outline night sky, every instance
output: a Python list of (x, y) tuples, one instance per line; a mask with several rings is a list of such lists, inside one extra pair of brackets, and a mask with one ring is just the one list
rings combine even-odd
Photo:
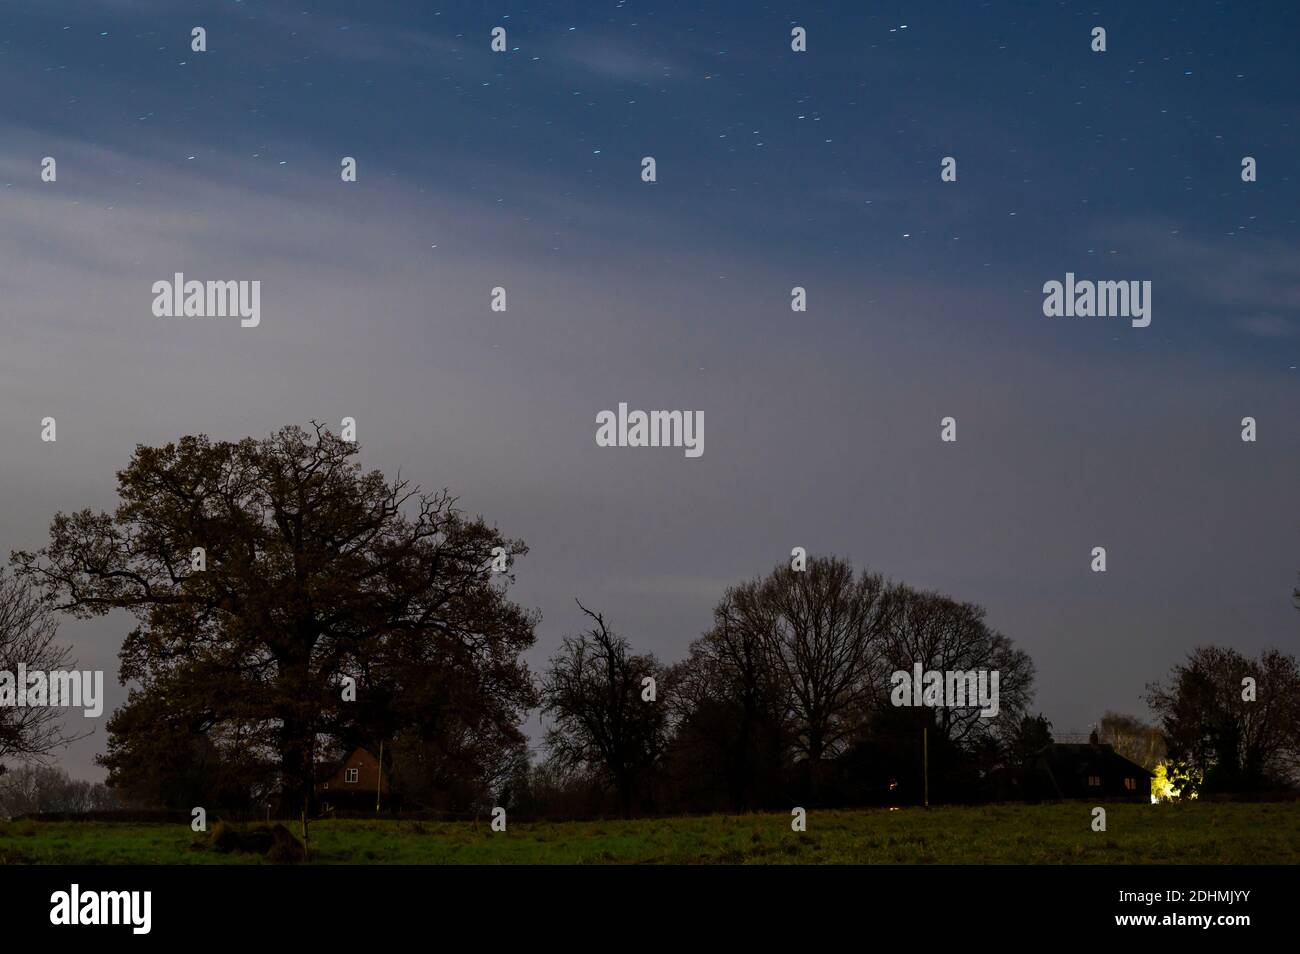
[[(463, 507), (529, 543), (512, 595), (541, 613), (536, 670), (581, 622), (573, 597), (601, 611), (638, 648), (675, 662), (704, 628), (725, 586), (771, 571), (797, 545), (979, 604), (1038, 666), (1036, 705), (1060, 732), (1085, 731), (1108, 707), (1147, 717), (1142, 691), (1199, 643), (1295, 651), (1300, 459), (1300, 172), (1300, 10), (1291, 4), (897, 4), (631, 3), (303, 3), (7, 0), (0, 9), (0, 256), (0, 441), (0, 550), (40, 547), (55, 511), (115, 506), (115, 476), (135, 448), (201, 432), (222, 440), (265, 435), (285, 424), (356, 418), (363, 465), (457, 492)], [(189, 278), (261, 280), (261, 325), (154, 318), (150, 286), (180, 270)], [(633, 408), (702, 410), (706, 451), (597, 448), (594, 415), (625, 401)], [(1043, 284), (1069, 272), (1086, 279), (1152, 282), (1152, 320), (1043, 317)], [(104, 668), (117, 706), (116, 652), (132, 621), (124, 615), (62, 626), (83, 668)], [(75, 776), (103, 777), (91, 760), (106, 744), (102, 721), (61, 760)], [(1108, 572), (1089, 571), (1092, 547), (1107, 547)], [(341, 157), (357, 158), (358, 182), (340, 181)], [(939, 441), (942, 417), (957, 418), (957, 443)], [(807, 288), (808, 312), (791, 312), (791, 287)], [(40, 441), (42, 417), (58, 419), (58, 442)], [(508, 311), (489, 310), (492, 287), (508, 289)], [(940, 182), (942, 157), (957, 158), (957, 182)], [(490, 51), (494, 26), (506, 27), (509, 52)], [(807, 28), (807, 53), (790, 51), (794, 25)], [(641, 182), (641, 157), (656, 157), (657, 182)], [(1241, 157), (1257, 159), (1258, 182), (1241, 181)], [(208, 52), (190, 50), (192, 27), (206, 27)], [(1242, 417), (1258, 420), (1258, 442), (1241, 441)], [(40, 181), (44, 156), (57, 159), (57, 183)], [(1092, 27), (1107, 29), (1107, 52), (1091, 51)]]

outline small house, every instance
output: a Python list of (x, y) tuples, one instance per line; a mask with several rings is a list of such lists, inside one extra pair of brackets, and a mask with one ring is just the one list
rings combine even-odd
[(385, 806), (389, 803), (391, 794), (389, 775), (384, 769), (375, 755), (363, 747), (356, 747), (315, 786), (316, 800), (322, 813), (337, 809), (357, 810), (362, 809), (374, 810), (377, 802)]
[(1091, 743), (1084, 744), (1052, 743), (1039, 751), (1036, 756), (1031, 787), (1035, 796), (1047, 799), (1097, 799), (1150, 803), (1153, 773), (1115, 752), (1111, 744)]

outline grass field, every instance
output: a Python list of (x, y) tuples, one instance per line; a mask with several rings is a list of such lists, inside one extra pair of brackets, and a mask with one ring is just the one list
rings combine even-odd
[[(313, 864), (653, 864), (786, 863), (953, 864), (976, 863), (1082, 864), (1300, 864), (1300, 803), (1225, 804), (1196, 802), (1177, 805), (1107, 805), (1107, 832), (1091, 831), (1091, 807), (1082, 803), (810, 812), (805, 833), (791, 832), (788, 814), (727, 815), (624, 821), (511, 824), (507, 833), (492, 833), (486, 823), (338, 820), (317, 822), (310, 827)], [(260, 864), (261, 856), (217, 853), (185, 825), (21, 821), (0, 823), (0, 864)]]

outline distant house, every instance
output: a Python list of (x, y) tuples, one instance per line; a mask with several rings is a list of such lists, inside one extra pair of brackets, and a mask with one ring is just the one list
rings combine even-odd
[(1049, 799), (1101, 799), (1150, 803), (1152, 772), (1116, 753), (1111, 745), (1098, 743), (1078, 744), (1053, 743), (1040, 750), (1036, 755), (1031, 788), (1037, 797)]
[(362, 809), (374, 810), (377, 796), (385, 807), (389, 806), (391, 794), (389, 775), (383, 770), (377, 757), (366, 748), (358, 747), (352, 750), (323, 781), (318, 782), (315, 787), (316, 799), (322, 813), (337, 809), (357, 810)]

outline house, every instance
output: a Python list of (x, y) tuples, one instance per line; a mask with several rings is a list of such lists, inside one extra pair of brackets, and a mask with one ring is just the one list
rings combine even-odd
[(1153, 773), (1115, 752), (1111, 745), (1091, 742), (1086, 744), (1052, 743), (1039, 750), (1035, 758), (1030, 786), (1034, 797), (1049, 799), (1103, 799), (1113, 801), (1150, 802)]
[(321, 781), (315, 785), (316, 800), (322, 813), (337, 809), (375, 811), (377, 799), (385, 808), (389, 806), (392, 794), (388, 772), (382, 769), (379, 759), (366, 748), (356, 747)]

